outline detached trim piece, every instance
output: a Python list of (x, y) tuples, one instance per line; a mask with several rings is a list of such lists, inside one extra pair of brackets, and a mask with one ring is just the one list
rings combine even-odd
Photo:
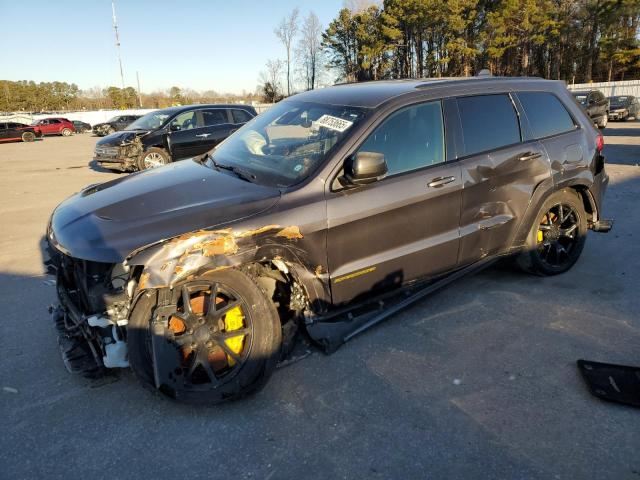
[[(431, 283), (419, 286), (415, 285), (396, 291), (394, 297), (387, 294), (374, 298), (358, 306), (350, 306), (343, 315), (332, 314), (325, 317), (318, 317), (311, 319), (311, 323), (306, 324), (307, 331), (312, 339), (322, 346), (326, 353), (333, 353), (343, 344), (361, 333), (439, 289), (466, 275), (477, 272), (487, 267), (505, 255), (502, 254), (488, 257), (466, 267), (460, 269)], [(369, 307), (377, 307), (372, 311), (354, 317), (350, 312)]]

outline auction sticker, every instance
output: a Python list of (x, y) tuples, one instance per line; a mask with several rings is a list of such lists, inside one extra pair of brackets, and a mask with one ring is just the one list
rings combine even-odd
[(340, 132), (343, 132), (352, 126), (353, 122), (329, 115), (325, 114), (315, 121), (317, 125), (323, 127)]

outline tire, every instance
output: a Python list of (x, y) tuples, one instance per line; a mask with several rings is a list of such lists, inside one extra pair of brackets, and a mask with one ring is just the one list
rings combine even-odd
[(27, 132), (23, 132), (23, 133), (21, 137), (23, 142), (32, 142), (35, 140), (36, 136), (33, 132)]
[(150, 147), (140, 155), (137, 162), (137, 166), (140, 171), (152, 168), (156, 168), (170, 163), (170, 158), (168, 153), (163, 149), (155, 147)]
[[(250, 332), (245, 338), (238, 362), (230, 365), (231, 358), (220, 349), (229, 370), (223, 370), (222, 377), (218, 376), (220, 357), (214, 357), (220, 343), (212, 337), (202, 337), (202, 329), (208, 335), (216, 321), (220, 324), (220, 318), (211, 324), (207, 323), (194, 325), (186, 322), (182, 324), (183, 329), (181, 334), (176, 333), (171, 341), (179, 353), (168, 368), (171, 373), (182, 377), (185, 386), (180, 390), (164, 385), (158, 390), (170, 398), (189, 403), (215, 404), (240, 398), (255, 392), (263, 387), (274, 370), (280, 355), (282, 329), (276, 308), (251, 277), (238, 270), (229, 269), (203, 275), (196, 279), (174, 288), (175, 301), (179, 311), (185, 291), (193, 292), (192, 288), (210, 288), (201, 285), (216, 285), (216, 292), (233, 292), (233, 298), (239, 299), (242, 314), (243, 330)], [(150, 322), (155, 318), (157, 294), (154, 290), (142, 294), (130, 317), (128, 325), (128, 355), (132, 371), (144, 386), (155, 391), (154, 368), (151, 352)], [(201, 346), (206, 344), (204, 356), (209, 367), (208, 373), (197, 362)], [(197, 314), (209, 319), (209, 313), (203, 310)], [(177, 347), (179, 338), (183, 338), (185, 347)], [(212, 300), (205, 298), (201, 305), (208, 304)], [(170, 317), (173, 321), (176, 315), (186, 315), (176, 312)], [(209, 372), (214, 372), (215, 382), (211, 378)], [(218, 293), (214, 304), (218, 305)], [(204, 375), (205, 382), (200, 383)]]
[(605, 129), (608, 123), (608, 114), (605, 114), (597, 125), (600, 130)]
[(61, 131), (61, 135), (66, 137), (71, 135), (72, 133), (71, 129), (67, 128), (63, 128)]
[[(553, 194), (542, 204), (536, 216), (527, 238), (526, 249), (517, 259), (518, 266), (526, 272), (542, 276), (549, 276), (563, 273), (572, 268), (580, 256), (585, 244), (587, 232), (587, 219), (583, 204), (577, 193), (569, 189), (564, 189)], [(574, 238), (571, 240), (562, 233), (572, 229), (574, 224)], [(563, 221), (558, 210), (558, 204), (563, 206), (562, 212), (568, 220)], [(550, 220), (554, 216), (556, 217), (551, 228), (547, 229)], [(572, 213), (566, 214), (567, 206)], [(559, 249), (560, 247), (564, 249), (564, 253)], [(557, 237), (557, 242), (552, 241)], [(554, 245), (559, 242), (559, 247)], [(541, 227), (545, 227), (544, 232)]]

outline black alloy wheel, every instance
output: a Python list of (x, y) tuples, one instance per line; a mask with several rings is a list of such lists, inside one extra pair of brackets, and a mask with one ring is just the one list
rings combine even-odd
[(558, 203), (550, 208), (543, 216), (538, 226), (537, 239), (537, 254), (542, 262), (552, 268), (563, 268), (572, 258), (572, 254), (578, 243), (579, 233), (579, 219), (578, 214), (570, 204)]

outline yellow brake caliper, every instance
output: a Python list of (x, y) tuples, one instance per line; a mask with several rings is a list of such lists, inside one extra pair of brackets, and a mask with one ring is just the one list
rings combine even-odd
[[(240, 307), (238, 305), (227, 312), (224, 319), (225, 329), (227, 333), (244, 328), (244, 316)], [(243, 348), (245, 334), (239, 334), (238, 336), (232, 337), (225, 340), (226, 344), (233, 353), (240, 354)], [(233, 366), (235, 364), (235, 360), (231, 356), (227, 355), (227, 359), (229, 366)]]

